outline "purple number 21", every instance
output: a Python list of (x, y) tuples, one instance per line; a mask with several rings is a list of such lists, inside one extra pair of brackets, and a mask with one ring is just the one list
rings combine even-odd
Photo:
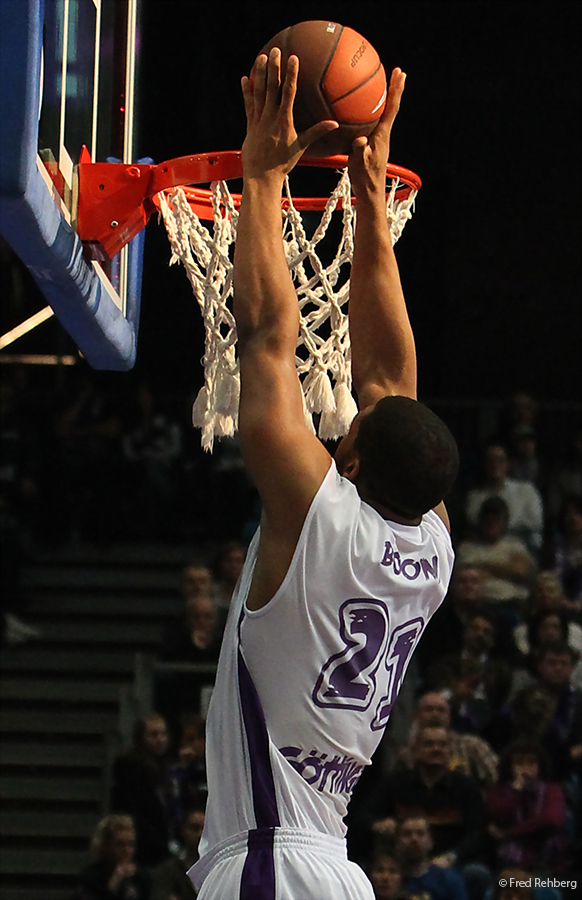
[(424, 627), (424, 622), (420, 617), (397, 627), (392, 634), (385, 662), (388, 673), (388, 686), (387, 693), (381, 698), (371, 725), (372, 730), (381, 730), (386, 726), (403, 681), (410, 658)]
[[(349, 600), (342, 605), (340, 612), (340, 635), (345, 648), (332, 656), (323, 667), (313, 692), (313, 700), (319, 706), (340, 709), (364, 710), (369, 708), (377, 692), (378, 683), (387, 685), (387, 691), (378, 702), (371, 727), (375, 731), (385, 727), (402, 683), (408, 663), (424, 627), (424, 619), (418, 618), (399, 626), (390, 634), (388, 609), (381, 600)], [(387, 678), (382, 672), (382, 663), (385, 667)]]

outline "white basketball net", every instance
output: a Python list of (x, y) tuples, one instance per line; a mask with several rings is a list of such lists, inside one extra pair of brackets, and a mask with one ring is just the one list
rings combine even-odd
[[(287, 263), (296, 289), (300, 312), (300, 326), (296, 358), (297, 370), (302, 383), (305, 417), (308, 427), (315, 433), (313, 414), (320, 414), (317, 434), (324, 440), (342, 437), (347, 431), (358, 409), (351, 393), (351, 359), (347, 309), (349, 293), (348, 269), (353, 257), (353, 243), (356, 212), (352, 206), (350, 182), (346, 168), (322, 213), (320, 222), (311, 239), (307, 237), (301, 215), (295, 208), (287, 180), (285, 187), (289, 208), (283, 212), (283, 237)], [(236, 238), (238, 213), (226, 183), (221, 181), (211, 184), (214, 220), (212, 235), (191, 208), (183, 190), (178, 188), (169, 193), (169, 201), (163, 193), (159, 195), (160, 207), (172, 249), (171, 265), (180, 261), (184, 266), (203, 315), (205, 326), (204, 383), (193, 405), (193, 425), (202, 429), (202, 447), (211, 452), (215, 437), (232, 436), (237, 428), (240, 386), (239, 365), (236, 353), (237, 331), (232, 309), (233, 273), (230, 250)], [(396, 193), (402, 183), (394, 178), (387, 200), (387, 215), (394, 245), (412, 214), (416, 192), (413, 188), (405, 199), (398, 199)], [(340, 198), (343, 204), (341, 240), (332, 262), (324, 268), (316, 248), (324, 237)]]

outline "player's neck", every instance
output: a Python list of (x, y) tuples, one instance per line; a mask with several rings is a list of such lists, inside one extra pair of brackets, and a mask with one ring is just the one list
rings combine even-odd
[(360, 495), (365, 502), (373, 508), (386, 520), (400, 524), (410, 526), (419, 526), (422, 520), (422, 516), (414, 518), (409, 518), (399, 513), (387, 506), (384, 506), (363, 493), (357, 484)]
[(361, 498), (381, 515), (385, 520), (408, 526), (418, 526), (422, 521), (422, 516), (412, 518), (407, 516), (403, 513), (380, 503), (371, 496), (364, 481), (358, 473), (354, 477), (349, 479), (353, 482), (356, 487)]

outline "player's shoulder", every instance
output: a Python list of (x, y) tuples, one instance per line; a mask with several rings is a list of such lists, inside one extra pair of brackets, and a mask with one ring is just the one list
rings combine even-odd
[(424, 529), (438, 540), (443, 542), (449, 546), (452, 542), (450, 532), (440, 515), (434, 510), (430, 510), (423, 515), (421, 525)]
[(355, 485), (348, 479), (340, 475), (334, 460), (332, 459), (330, 467), (311, 506), (309, 512), (310, 516), (321, 516), (325, 517), (338, 526), (344, 521), (357, 519), (361, 508), (361, 499)]

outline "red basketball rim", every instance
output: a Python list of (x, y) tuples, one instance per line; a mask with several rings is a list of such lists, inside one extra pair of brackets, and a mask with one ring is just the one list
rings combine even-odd
[[(158, 190), (154, 181), (153, 201), (159, 209), (159, 194), (163, 192), (168, 200), (172, 190), (179, 186), (183, 189), (190, 206), (199, 218), (213, 220), (212, 192), (210, 188), (203, 188), (196, 185), (242, 177), (241, 151), (217, 151), (178, 158), (167, 162), (157, 167), (160, 182)], [(392, 179), (397, 178), (401, 183), (396, 192), (396, 199), (401, 200), (407, 199), (412, 191), (418, 191), (422, 184), (420, 177), (412, 171), (389, 162), (386, 168), (386, 176)], [(302, 157), (299, 161), (299, 166), (339, 169), (345, 168), (348, 163), (348, 155), (337, 155), (326, 157)], [(294, 207), (301, 211), (315, 210), (320, 211), (324, 209), (329, 197), (293, 197)], [(236, 209), (240, 207), (241, 193), (231, 194)], [(289, 202), (286, 197), (282, 197), (282, 208), (288, 208)], [(342, 207), (341, 198), (337, 206)], [(173, 187), (167, 187), (169, 181)], [(386, 195), (390, 195), (390, 188)]]

